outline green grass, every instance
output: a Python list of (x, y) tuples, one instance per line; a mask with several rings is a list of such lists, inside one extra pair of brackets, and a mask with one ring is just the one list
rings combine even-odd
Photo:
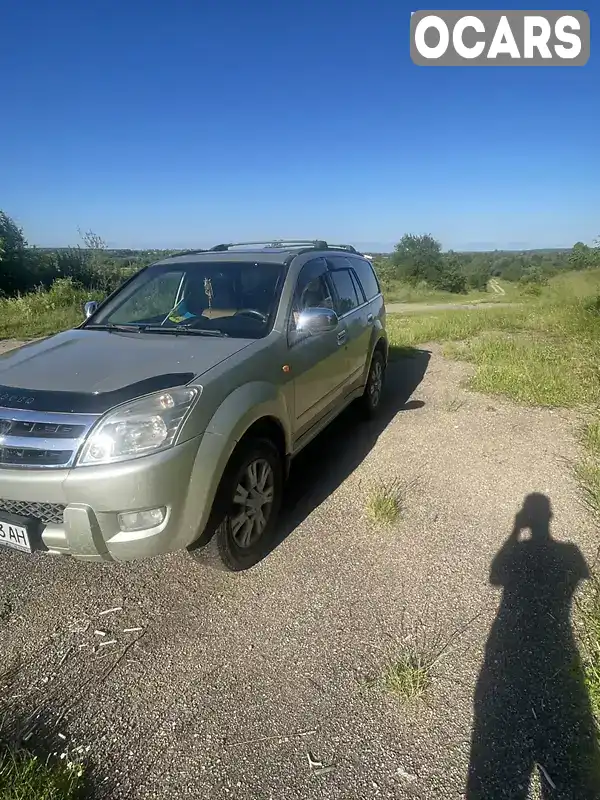
[(431, 662), (416, 649), (407, 649), (386, 665), (381, 677), (381, 686), (386, 690), (404, 701), (413, 701), (421, 699), (426, 693), (431, 683)]
[(383, 484), (374, 489), (368, 497), (366, 505), (366, 510), (369, 517), (375, 522), (382, 524), (391, 524), (399, 517), (401, 510), (401, 498), (396, 490), (394, 486), (390, 486)]
[(561, 304), (545, 299), (533, 301), (524, 307), (492, 308), (483, 310), (438, 312), (416, 317), (389, 316), (388, 328), (392, 345), (399, 348), (430, 342), (455, 343), (446, 349), (448, 354), (473, 363), (477, 367), (471, 382), (471, 388), (493, 394), (502, 394), (519, 402), (547, 406), (577, 407), (585, 406), (600, 407), (600, 314), (586, 310), (584, 300), (572, 300)]
[(544, 288), (543, 294), (546, 299), (555, 300), (559, 302), (568, 302), (573, 300), (586, 298), (597, 295), (600, 291), (600, 270), (596, 269), (574, 272), (567, 272), (556, 276), (551, 279), (548, 286)]
[(444, 678), (443, 672), (439, 672), (442, 661), (449, 656), (475, 618), (462, 627), (449, 632), (437, 617), (437, 612), (433, 608), (433, 619), (420, 618), (407, 623), (405, 611), (401, 613), (400, 634), (376, 676), (363, 682), (367, 688), (378, 688), (393, 695), (403, 702), (411, 702), (421, 700), (426, 696), (435, 678)]
[(586, 454), (576, 468), (577, 477), (584, 493), (586, 503), (591, 512), (600, 520), (600, 421), (594, 421), (585, 426), (582, 439)]
[(390, 525), (400, 517), (405, 505), (406, 495), (410, 488), (416, 484), (418, 479), (406, 482), (396, 478), (389, 480), (380, 480), (372, 489), (367, 497), (366, 506), (367, 515), (375, 522), (384, 525)]
[(87, 300), (100, 298), (97, 293), (80, 290), (68, 279), (57, 280), (49, 291), (39, 290), (16, 298), (0, 299), (0, 338), (11, 338), (24, 340), (53, 334), (76, 326), (84, 320), (83, 305)]
[(413, 285), (397, 280), (384, 282), (384, 294), (386, 303), (454, 303), (458, 304), (471, 303), (492, 303), (504, 302), (529, 303), (538, 299), (563, 302), (587, 297), (600, 291), (600, 270), (589, 270), (579, 272), (565, 272), (551, 278), (546, 285), (532, 288), (508, 281), (495, 279), (505, 292), (504, 296), (495, 292), (491, 288), (487, 291), (470, 291), (465, 294), (459, 294), (433, 289), (425, 284)]
[(588, 583), (582, 595), (577, 603), (577, 627), (580, 653), (583, 665), (586, 686), (595, 718), (600, 732), (600, 580), (595, 575)]
[(584, 433), (584, 441), (589, 450), (595, 454), (600, 459), (600, 422), (596, 421), (586, 425)]
[(459, 294), (433, 289), (424, 284), (415, 286), (401, 281), (396, 280), (386, 282), (384, 286), (384, 294), (386, 303), (472, 303), (480, 302), (491, 303), (503, 301), (511, 301), (521, 297), (516, 285), (505, 281), (498, 281), (505, 290), (505, 295), (498, 294), (492, 290), (486, 291), (470, 291), (464, 294)]
[(471, 381), (471, 388), (482, 392), (506, 395), (521, 403), (541, 406), (574, 408), (590, 404), (595, 406), (600, 405), (600, 384), (598, 380), (598, 365), (589, 360), (600, 354), (600, 348), (596, 347), (591, 351), (582, 340), (577, 338), (561, 340), (552, 336), (533, 337), (529, 334), (518, 334), (512, 337), (500, 334), (487, 334), (479, 337), (463, 347), (462, 357), (476, 365), (478, 370)]
[(26, 752), (16, 752), (5, 750), (0, 752), (0, 800), (73, 800), (81, 796), (83, 771), (80, 766), (64, 760), (44, 761)]
[(439, 341), (463, 341), (488, 330), (499, 329), (514, 329), (516, 325), (527, 325), (526, 321), (531, 311), (531, 307), (497, 308), (490, 306), (490, 308), (465, 311), (433, 311), (423, 314), (406, 316), (389, 314), (387, 322), (389, 336), (393, 345), (399, 347), (409, 347), (424, 343)]

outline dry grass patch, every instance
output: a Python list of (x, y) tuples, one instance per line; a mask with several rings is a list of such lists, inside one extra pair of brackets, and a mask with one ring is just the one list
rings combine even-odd
[(391, 525), (401, 517), (406, 506), (407, 497), (409, 492), (417, 483), (419, 479), (405, 480), (397, 478), (379, 480), (369, 491), (366, 503), (366, 514), (372, 521), (382, 525)]
[(426, 653), (422, 653), (415, 647), (408, 647), (386, 665), (381, 677), (381, 687), (405, 701), (415, 701), (423, 697), (431, 684), (431, 670), (433, 665)]
[(411, 623), (406, 623), (406, 612), (401, 617), (400, 638), (391, 637), (393, 644), (376, 677), (365, 682), (366, 688), (378, 688), (393, 695), (401, 701), (410, 703), (425, 700), (435, 678), (439, 679), (445, 677), (438, 669), (442, 661), (449, 656), (465, 632), (479, 615), (477, 614), (462, 627), (450, 631), (440, 622), (435, 611), (429, 622), (420, 617)]

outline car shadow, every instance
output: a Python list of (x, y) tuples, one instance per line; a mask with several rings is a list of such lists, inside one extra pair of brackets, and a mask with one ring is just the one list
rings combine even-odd
[(391, 347), (386, 374), (386, 383), (377, 417), (371, 420), (365, 420), (355, 403), (350, 406), (297, 455), (292, 463), (285, 493), (280, 525), (280, 532), (271, 550), (278, 546), (308, 517), (310, 513), (329, 497), (362, 462), (375, 445), (380, 435), (398, 412), (421, 408), (425, 403), (410, 398), (425, 376), (431, 356), (429, 351), (411, 347), (397, 348)]
[[(503, 587), (502, 600), (490, 632), (474, 696), (474, 721), (465, 800), (527, 800), (533, 773), (537, 771), (543, 800), (597, 800), (600, 795), (600, 754), (596, 730), (582, 664), (571, 623), (572, 600), (578, 584), (591, 577), (584, 557), (575, 544), (553, 540), (550, 532), (551, 506), (549, 499), (543, 494), (531, 494), (526, 497), (510, 535), (494, 559), (490, 570), (490, 584)], [(525, 529), (531, 532), (530, 538), (520, 538)]]

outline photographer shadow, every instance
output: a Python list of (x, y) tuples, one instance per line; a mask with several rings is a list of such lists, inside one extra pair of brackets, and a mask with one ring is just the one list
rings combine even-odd
[[(551, 505), (544, 494), (532, 494), (526, 497), (511, 534), (492, 562), (490, 584), (503, 587), (502, 601), (487, 642), (485, 657), (476, 687), (474, 705), (475, 712), (466, 800), (526, 800), (534, 769), (539, 772), (543, 800), (597, 800), (600, 796), (600, 757), (596, 728), (585, 683), (583, 669), (571, 625), (572, 599), (579, 582), (591, 577), (584, 557), (575, 544), (555, 541), (550, 534)], [(532, 536), (523, 540), (520, 533), (528, 528)]]

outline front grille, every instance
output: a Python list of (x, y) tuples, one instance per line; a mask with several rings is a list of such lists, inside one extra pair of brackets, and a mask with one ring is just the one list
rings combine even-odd
[(41, 468), (67, 468), (72, 466), (79, 448), (85, 436), (97, 418), (97, 415), (39, 412), (27, 409), (9, 409), (0, 407), (0, 467)]
[(32, 448), (20, 448), (0, 446), (0, 465), (27, 466), (59, 466), (66, 465), (69, 461), (72, 454), (72, 450), (59, 450), (55, 451)]
[(84, 433), (86, 429), (84, 425), (60, 424), (50, 424), (46, 422), (35, 422), (4, 419), (0, 419), (0, 435), (23, 436), (43, 438), (43, 437), (62, 438), (76, 438)]
[(0, 511), (35, 518), (46, 524), (54, 523), (58, 524), (62, 524), (65, 505), (49, 503), (41, 503), (0, 499)]

